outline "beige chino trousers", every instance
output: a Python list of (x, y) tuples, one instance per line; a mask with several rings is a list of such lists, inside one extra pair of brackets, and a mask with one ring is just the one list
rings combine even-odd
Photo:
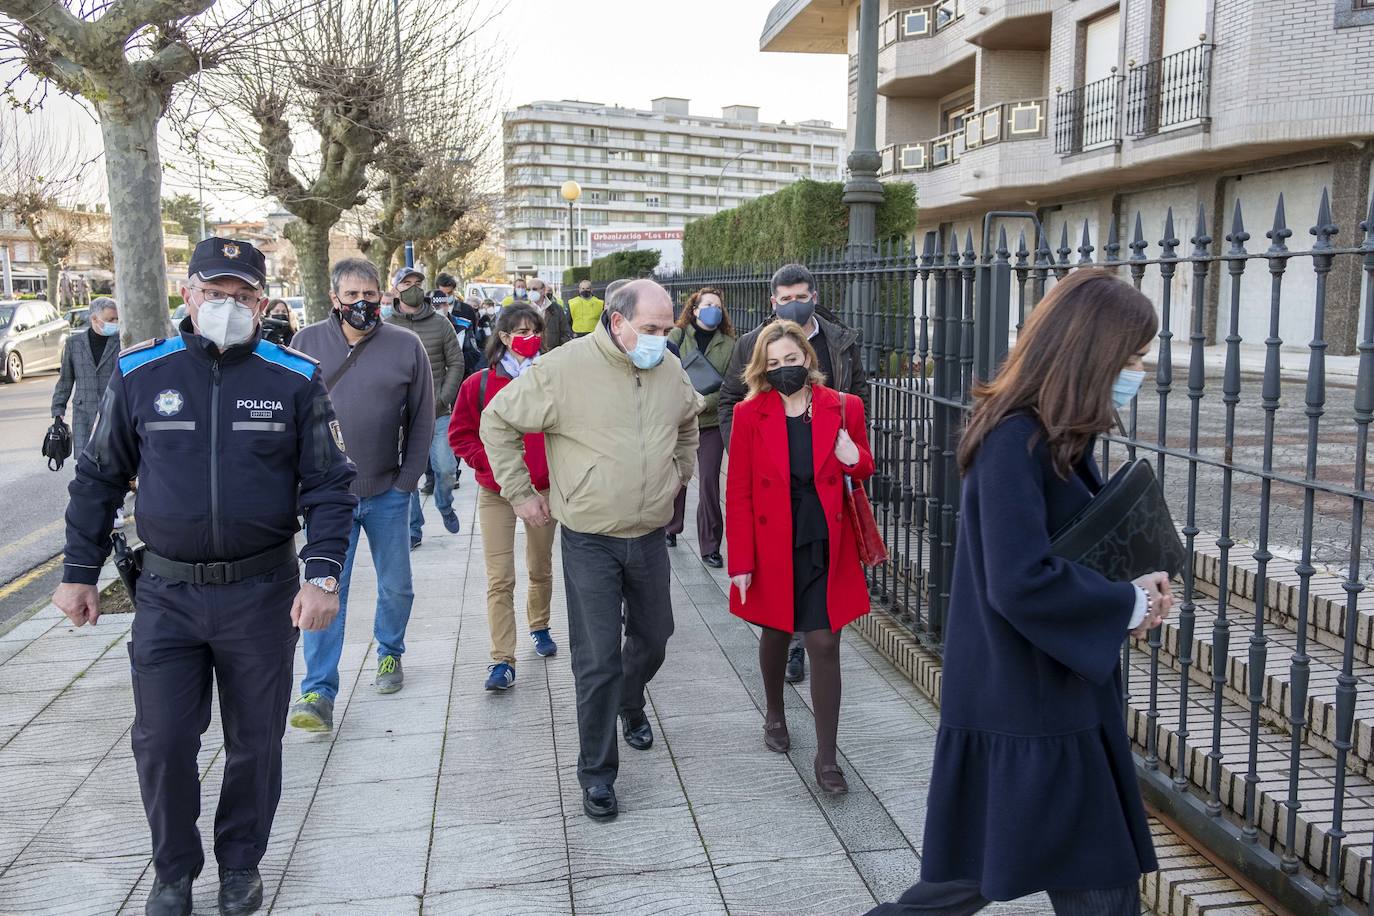
[[(515, 607), (516, 570), (515, 539), (518, 519), (510, 503), (500, 495), (483, 487), (479, 487), (478, 518), (482, 536), (487, 576), (487, 605), (492, 661), (514, 664), (516, 643)], [(552, 522), (544, 527), (525, 526), (527, 564), (529, 579), (527, 613), (530, 632), (548, 628), (553, 584), (552, 549), (557, 525)]]

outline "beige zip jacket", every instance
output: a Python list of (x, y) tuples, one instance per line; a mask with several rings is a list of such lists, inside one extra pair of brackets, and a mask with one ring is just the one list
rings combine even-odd
[(697, 418), (703, 403), (674, 354), (666, 352), (662, 364), (650, 370), (636, 369), (602, 323), (590, 334), (543, 355), (528, 371), (497, 394), (483, 412), (479, 431), (494, 475), (506, 499), (516, 506), (536, 495), (523, 458), (523, 435), (543, 432), (550, 473), (550, 510), (555, 520), (576, 532), (627, 538), (643, 536), (670, 522), (675, 496), (693, 475), (699, 435)]

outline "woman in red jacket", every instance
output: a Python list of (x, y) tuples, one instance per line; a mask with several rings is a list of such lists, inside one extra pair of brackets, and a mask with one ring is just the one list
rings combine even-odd
[[(516, 580), (514, 547), (517, 517), (494, 479), (479, 433), (481, 412), (495, 395), (532, 365), (541, 348), (544, 321), (541, 313), (529, 306), (516, 304), (501, 310), (487, 347), (488, 368), (467, 378), (460, 389), (449, 426), (449, 441), (453, 451), (473, 469), (479, 485), (478, 518), (482, 536), (488, 584), (487, 597), (492, 663), (485, 686), (487, 690), (505, 690), (513, 685), (516, 641), (514, 599)], [(529, 573), (528, 621), (535, 650), (539, 656), (551, 656), (558, 650), (549, 632), (552, 587), (552, 549), (556, 523), (538, 527), (525, 526), (526, 560)], [(535, 487), (547, 496), (549, 475), (542, 434), (531, 434), (524, 437), (525, 460)]]
[(791, 749), (783, 702), (784, 675), (792, 631), (802, 631), (812, 667), (811, 688), (817, 733), (816, 782), (830, 795), (847, 792), (847, 782), (835, 759), (841, 691), (839, 657), (840, 629), (869, 610), (869, 595), (854, 533), (843, 512), (844, 477), (860, 481), (870, 476), (875, 468), (866, 437), (863, 402), (823, 386), (816, 355), (799, 325), (779, 320), (762, 330), (744, 375), (751, 394), (735, 408), (726, 491), (726, 522), (732, 613), (762, 627), (759, 656), (767, 706), (763, 737), (768, 748), (781, 753)]

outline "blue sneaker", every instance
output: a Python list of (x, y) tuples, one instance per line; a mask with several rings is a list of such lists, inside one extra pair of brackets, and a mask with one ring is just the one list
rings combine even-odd
[(515, 679), (515, 673), (513, 667), (507, 663), (503, 662), (489, 667), (490, 674), (485, 684), (485, 689), (489, 691), (496, 690), (506, 690), (513, 686)]
[(537, 654), (542, 657), (547, 657), (555, 655), (557, 651), (557, 645), (552, 639), (548, 628), (531, 632), (531, 637), (535, 645)]
[(461, 528), (459, 519), (453, 510), (450, 509), (440, 514), (447, 531), (454, 534), (459, 533)]

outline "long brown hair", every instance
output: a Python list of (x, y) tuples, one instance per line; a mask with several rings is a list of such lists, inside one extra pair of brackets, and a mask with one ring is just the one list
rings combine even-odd
[(1035, 410), (1043, 427), (1054, 468), (1061, 477), (1067, 477), (1095, 437), (1113, 425), (1112, 385), (1133, 356), (1147, 348), (1158, 329), (1158, 317), (1148, 297), (1103, 269), (1083, 269), (1056, 283), (1025, 324), (1006, 363), (993, 381), (975, 388), (976, 406), (960, 442), (958, 458), (961, 472), (967, 473), (983, 441), (1006, 417), (1019, 411)]
[(708, 286), (702, 288), (691, 294), (684, 307), (676, 323), (677, 327), (686, 330), (694, 329), (694, 321), (700, 298), (709, 294), (717, 296), (721, 300), (723, 320), (716, 330), (730, 337), (735, 337), (735, 332), (728, 313), (724, 308), (724, 295), (720, 289)]

